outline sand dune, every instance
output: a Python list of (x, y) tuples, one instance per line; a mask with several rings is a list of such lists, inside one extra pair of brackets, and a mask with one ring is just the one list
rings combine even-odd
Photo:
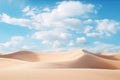
[[(118, 57), (116, 58), (117, 55), (113, 56), (115, 55), (110, 56), (112, 55), (95, 54), (93, 54), (87, 51), (83, 50), (74, 50), (72, 51), (64, 52), (50, 53), (52, 54), (43, 53), (45, 54), (41, 53), (36, 53), (28, 51), (22, 51), (9, 54), (4, 55), (0, 55), (1, 58), (11, 59), (15, 59), (24, 61), (33, 62), (25, 65), (22, 66), (30, 67), (49, 68), (53, 68), (51, 67), (56, 68), (94, 68), (111, 69), (120, 69), (120, 62)], [(13, 61), (12, 63), (14, 64)], [(18, 63), (20, 62), (15, 62)]]
[(97, 56), (109, 59), (116, 60), (120, 60), (120, 53), (108, 53), (104, 52), (102, 53), (96, 54)]
[(1, 55), (0, 56), (0, 57), (5, 58), (17, 59), (27, 61), (37, 61), (39, 59), (36, 53), (29, 51), (20, 51), (18, 52), (6, 54), (4, 55), (5, 54)]
[(31, 62), (26, 62), (24, 61), (11, 59), (5, 58), (0, 58), (0, 68), (8, 68), (17, 66), (30, 63)]
[[(39, 79), (46, 80), (67, 80), (67, 76), (68, 74), (71, 78), (68, 80), (81, 80), (79, 79), (86, 80), (120, 80), (120, 58), (120, 54), (118, 53), (113, 53), (115, 54), (109, 53), (99, 53), (97, 54), (89, 52), (89, 51), (78, 49), (79, 50), (75, 50), (63, 52), (44, 53), (27, 51), (22, 51), (6, 54), (4, 54), (0, 55), (0, 71), (3, 73), (0, 73), (0, 79), (3, 80), (18, 80), (17, 78), (19, 78), (21, 80), (41, 80)], [(56, 76), (55, 78), (51, 78), (51, 79), (49, 78), (55, 75)], [(2, 77), (7, 75), (10, 78)], [(16, 76), (16, 78), (14, 79), (13, 79), (15, 74)], [(84, 77), (87, 75), (89, 77)], [(61, 79), (57, 79), (57, 77), (60, 78)], [(39, 75), (37, 74), (41, 74), (42, 75)], [(48, 75), (47, 76), (47, 77), (44, 76)], [(70, 76), (74, 75), (73, 76), (73, 77)], [(36, 74), (36, 75), (32, 75), (35, 74)], [(20, 76), (21, 74), (21, 78)], [(105, 70), (106, 69), (108, 70)], [(28, 72), (30, 73), (27, 73)], [(27, 74), (29, 75), (26, 75)]]

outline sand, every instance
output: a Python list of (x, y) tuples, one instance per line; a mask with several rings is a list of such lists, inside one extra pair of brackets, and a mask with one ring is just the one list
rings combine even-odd
[(89, 52), (85, 50), (77, 49), (79, 50), (75, 50), (63, 52), (56, 52), (48, 53), (50, 52), (45, 53), (26, 51), (22, 51), (6, 54), (1, 54), (0, 57), (0, 80), (120, 80), (120, 53), (99, 53), (97, 54)]

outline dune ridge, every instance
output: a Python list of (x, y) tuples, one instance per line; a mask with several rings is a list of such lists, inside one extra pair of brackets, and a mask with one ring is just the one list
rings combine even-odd
[[(48, 54), (50, 53), (37, 53), (29, 51), (21, 51), (13, 53), (8, 54), (0, 55), (0, 58), (5, 58), (2, 60), (0, 59), (0, 62), (3, 63), (6, 61), (6, 63), (11, 63), (11, 65), (14, 65), (19, 63), (21, 64), (21, 68), (86, 68), (103, 69), (120, 69), (120, 60), (119, 62), (120, 57), (117, 57), (118, 55), (119, 54), (115, 55), (117, 54), (113, 55), (97, 54), (94, 53), (94, 54), (88, 51), (79, 49), (78, 50), (74, 50), (66, 52), (59, 52)], [(5, 60), (9, 59), (8, 62)], [(25, 65), (22, 65), (23, 64)]]
[(69, 80), (67, 79), (72, 80), (120, 80), (120, 53), (108, 54), (110, 53), (93, 53), (85, 50), (77, 49), (78, 50), (74, 50), (63, 52), (58, 52), (48, 53), (50, 52), (45, 53), (41, 52), (23, 51), (13, 52), (15, 53), (1, 54), (0, 57), (0, 80)]

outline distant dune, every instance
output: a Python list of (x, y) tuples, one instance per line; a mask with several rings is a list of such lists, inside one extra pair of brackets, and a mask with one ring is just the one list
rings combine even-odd
[[(67, 74), (69, 74), (68, 76), (73, 75), (74, 78), (70, 78), (69, 80), (81, 80), (79, 79), (86, 80), (90, 80), (89, 77), (88, 79), (84, 76), (87, 75), (91, 78), (91, 80), (116, 80), (120, 80), (120, 59), (120, 53), (97, 53), (99, 54), (89, 52), (85, 50), (77, 49), (79, 50), (75, 50), (63, 52), (58, 52), (48, 53), (50, 52), (45, 53), (26, 51), (22, 51), (6, 54), (1, 54), (0, 57), (0, 71), (3, 73), (0, 73), (0, 79), (3, 80), (13, 80), (13, 77), (11, 76), (15, 75), (19, 77), (21, 75), (22, 75), (24, 76), (20, 77), (20, 80), (28, 80), (28, 78), (30, 77), (26, 75), (26, 77), (26, 78), (21, 78), (25, 76), (22, 73), (27, 70), (28, 72), (31, 71), (28, 74), (29, 75), (34, 78), (32, 78), (29, 79), (30, 80), (40, 80), (44, 75), (45, 77), (45, 73), (49, 77), (54, 75), (50, 74), (51, 73), (52, 73), (59, 77), (64, 74), (63, 80), (65, 80), (67, 79)], [(57, 80), (52, 78), (52, 79), (47, 78), (45, 79), (43, 77), (43, 80), (55, 80)], [(2, 76), (7, 76), (7, 74), (10, 78), (10, 79), (5, 78)], [(40, 76), (36, 73), (42, 74), (43, 76)], [(38, 77), (38, 79), (34, 79), (35, 76), (36, 77)], [(82, 78), (82, 74), (84, 77), (86, 78)], [(46, 72), (48, 70), (51, 72)], [(36, 74), (38, 75), (34, 76), (34, 74)], [(31, 76), (32, 74), (33, 72), (33, 76)], [(27, 72), (25, 72), (26, 74), (27, 74)], [(56, 73), (56, 74), (54, 73), (55, 71)], [(66, 71), (68, 72), (63, 72)], [(78, 75), (80, 76), (77, 76)]]
[(28, 65), (29, 67), (32, 66), (32, 68), (34, 63), (34, 67), (40, 66), (38, 67), (41, 68), (50, 68), (54, 67), (59, 68), (92, 68), (113, 69), (120, 69), (120, 61), (119, 61), (120, 59), (119, 54), (108, 55), (106, 54), (94, 54), (90, 52), (83, 50), (75, 50), (66, 52), (48, 53), (37, 53), (29, 51), (21, 51), (17, 52), (4, 55), (0, 55), (0, 57), (6, 59), (1, 62), (6, 61), (6, 64), (8, 60), (9, 64), (11, 61), (13, 64), (17, 64), (20, 63), (20, 59), (23, 63), (23, 61), (32, 62), (28, 64), (26, 64), (26, 66)]

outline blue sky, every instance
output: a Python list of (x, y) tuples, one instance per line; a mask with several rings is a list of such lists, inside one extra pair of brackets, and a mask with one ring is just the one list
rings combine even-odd
[(0, 48), (0, 52), (10, 52), (22, 50), (43, 51), (57, 51), (73, 49), (77, 49), (79, 48), (84, 49), (95, 52), (99, 52), (103, 51), (108, 52), (120, 52), (120, 36), (119, 38), (120, 32), (120, 18), (119, 13), (120, 15), (119, 6), (120, 2), (119, 0), (115, 1), (111, 0), (81, 0), (0, 0)]

